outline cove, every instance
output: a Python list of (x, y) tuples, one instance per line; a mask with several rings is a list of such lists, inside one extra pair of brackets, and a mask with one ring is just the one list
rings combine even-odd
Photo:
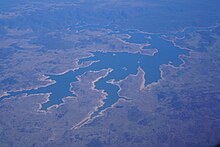
[[(13, 96), (17, 96), (21, 94), (25, 94), (29, 95), (34, 94), (46, 93), (50, 94), (49, 101), (42, 104), (42, 110), (46, 110), (50, 107), (54, 105), (63, 103), (62, 98), (70, 96), (75, 96), (74, 92), (70, 92), (70, 84), (77, 81), (76, 77), (81, 75), (86, 72), (91, 71), (99, 71), (103, 69), (107, 69), (111, 68), (112, 70), (108, 75), (102, 78), (95, 83), (95, 88), (99, 90), (104, 90), (105, 93), (107, 93), (107, 97), (102, 101), (104, 102), (102, 106), (98, 107), (98, 109), (91, 114), (91, 118), (98, 116), (104, 110), (110, 107), (118, 101), (121, 97), (116, 93), (120, 90), (118, 86), (108, 82), (108, 81), (113, 80), (117, 81), (125, 79), (128, 75), (137, 73), (138, 67), (141, 67), (145, 73), (145, 86), (157, 81), (161, 78), (160, 67), (163, 64), (171, 64), (177, 67), (182, 64), (182, 60), (179, 59), (179, 55), (188, 55), (188, 51), (176, 47), (170, 42), (163, 39), (158, 35), (150, 35), (150, 38), (145, 40), (151, 44), (148, 48), (155, 48), (159, 51), (153, 56), (149, 56), (138, 53), (134, 54), (129, 53), (125, 52), (109, 52), (105, 53), (101, 52), (92, 52), (93, 56), (82, 59), (80, 59), (78, 64), (82, 64), (88, 61), (97, 61), (89, 66), (77, 69), (78, 70), (72, 71), (72, 70), (60, 75), (46, 75), (49, 77), (46, 79), (54, 80), (54, 83), (45, 87), (41, 87), (37, 89), (19, 91), (17, 92), (8, 92), (8, 96), (4, 96), (0, 98), (0, 100)], [(134, 42), (135, 37), (131, 38), (131, 42)], [(129, 38), (125, 41), (130, 42)], [(131, 32), (129, 35), (134, 36)]]

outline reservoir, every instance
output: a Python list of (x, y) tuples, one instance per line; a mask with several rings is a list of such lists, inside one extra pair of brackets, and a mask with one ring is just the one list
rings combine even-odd
[(160, 67), (163, 64), (171, 64), (177, 67), (183, 62), (179, 58), (180, 55), (188, 55), (188, 51), (176, 47), (170, 42), (163, 39), (158, 35), (151, 35), (146, 39), (144, 34), (133, 33), (129, 32), (132, 37), (124, 41), (134, 43), (150, 43), (151, 45), (144, 49), (150, 49), (155, 48), (159, 51), (153, 56), (149, 56), (138, 53), (137, 54), (133, 54), (125, 52), (106, 52), (108, 53), (100, 52), (92, 52), (93, 56), (85, 58), (79, 60), (79, 64), (88, 61), (98, 61), (86, 67), (80, 68), (74, 71), (71, 70), (63, 74), (59, 75), (45, 75), (50, 79), (56, 81), (54, 84), (49, 85), (45, 87), (41, 87), (37, 89), (19, 91), (17, 92), (8, 92), (9, 95), (1, 97), (0, 100), (13, 96), (16, 96), (25, 93), (29, 95), (33, 94), (48, 93), (50, 94), (48, 102), (42, 104), (42, 110), (46, 110), (50, 107), (54, 105), (63, 103), (62, 98), (70, 96), (75, 96), (74, 92), (70, 92), (70, 84), (77, 81), (77, 76), (81, 75), (86, 72), (91, 71), (99, 71), (103, 69), (111, 68), (113, 70), (108, 75), (102, 78), (95, 83), (95, 88), (99, 90), (104, 90), (108, 95), (103, 101), (103, 105), (98, 108), (91, 116), (92, 118), (99, 115), (104, 110), (110, 107), (117, 102), (121, 98), (118, 94), (119, 88), (117, 85), (112, 84), (107, 81), (112, 80), (118, 81), (125, 79), (128, 75), (132, 74), (136, 74), (138, 67), (141, 67), (145, 73), (145, 80), (146, 78), (145, 86), (157, 81), (161, 78)]

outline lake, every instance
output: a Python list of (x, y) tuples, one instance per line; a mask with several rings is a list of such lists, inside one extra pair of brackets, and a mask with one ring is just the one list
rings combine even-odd
[(182, 64), (182, 60), (178, 59), (180, 55), (188, 55), (188, 51), (175, 47), (172, 43), (161, 38), (160, 35), (152, 34), (145, 34), (135, 31), (127, 31), (126, 33), (133, 37), (123, 40), (130, 43), (135, 43), (139, 44), (146, 43), (152, 44), (144, 49), (150, 49), (155, 48), (159, 51), (153, 56), (149, 56), (138, 53), (135, 54), (123, 52), (106, 52), (108, 53), (100, 52), (92, 52), (93, 56), (85, 58), (79, 60), (79, 64), (89, 61), (98, 61), (86, 67), (80, 68), (74, 71), (71, 70), (63, 74), (57, 75), (45, 75), (50, 79), (56, 81), (55, 83), (47, 86), (36, 89), (19, 91), (15, 92), (8, 92), (9, 95), (1, 97), (0, 100), (25, 93), (29, 95), (33, 94), (48, 93), (50, 94), (48, 102), (42, 104), (42, 110), (46, 110), (50, 107), (54, 105), (63, 103), (62, 98), (70, 96), (75, 96), (74, 92), (70, 92), (70, 84), (77, 81), (77, 76), (81, 75), (86, 72), (91, 71), (99, 71), (103, 69), (107, 69), (111, 68), (112, 70), (108, 75), (102, 78), (95, 83), (95, 88), (99, 90), (104, 90), (108, 95), (103, 101), (103, 105), (99, 107), (96, 111), (92, 113), (91, 118), (98, 116), (104, 110), (110, 107), (114, 104), (121, 98), (118, 94), (119, 88), (118, 86), (108, 82), (108, 81), (113, 80), (117, 81), (125, 79), (128, 75), (132, 74), (136, 74), (138, 67), (142, 68), (145, 73), (145, 86), (158, 81), (161, 77), (160, 66), (164, 64), (171, 64), (177, 67)]

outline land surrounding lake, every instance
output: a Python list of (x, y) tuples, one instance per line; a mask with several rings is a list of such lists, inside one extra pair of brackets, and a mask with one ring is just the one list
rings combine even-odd
[(165, 0), (156, 2), (152, 0), (126, 1), (93, 1), (85, 0), (45, 1), (9, 0), (0, 2), (0, 129), (0, 146), (87, 146), (91, 147), (97, 146), (214, 146), (220, 143), (220, 106), (220, 74), (220, 23), (219, 2), (215, 0), (211, 3), (207, 0), (193, 1), (175, 1)]

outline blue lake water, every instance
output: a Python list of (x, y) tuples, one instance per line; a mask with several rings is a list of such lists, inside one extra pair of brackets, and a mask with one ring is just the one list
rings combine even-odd
[(145, 35), (147, 34), (139, 33), (132, 33), (132, 36), (128, 39), (124, 39), (124, 41), (131, 43), (139, 44), (148, 43), (148, 41), (146, 37), (149, 37)]
[(110, 52), (106, 53), (100, 52), (93, 52), (93, 56), (79, 60), (79, 64), (88, 61), (98, 61), (87, 67), (81, 68), (77, 70), (73, 71), (69, 71), (61, 75), (47, 75), (49, 79), (56, 81), (57, 82), (46, 87), (42, 87), (37, 89), (27, 90), (16, 92), (9, 92), (7, 96), (0, 98), (0, 100), (13, 96), (16, 96), (25, 93), (29, 95), (31, 94), (50, 93), (49, 101), (43, 104), (42, 105), (42, 110), (46, 110), (50, 107), (54, 105), (63, 103), (62, 98), (70, 96), (75, 96), (75, 94), (70, 91), (70, 83), (77, 81), (76, 77), (86, 72), (91, 71), (98, 71), (110, 68), (114, 70), (107, 75), (95, 83), (95, 88), (99, 90), (103, 90), (109, 95), (103, 100), (104, 104), (97, 109), (91, 116), (92, 118), (100, 114), (105, 109), (110, 107), (118, 101), (120, 97), (117, 93), (119, 90), (119, 86), (106, 82), (113, 79), (116, 81), (122, 80), (131, 74), (136, 74), (139, 66), (144, 70), (146, 79), (145, 86), (157, 81), (161, 78), (161, 74), (159, 68), (163, 64), (167, 64), (171, 63), (175, 66), (179, 66), (182, 62), (178, 56), (183, 54), (188, 55), (188, 51), (180, 49), (176, 47), (170, 42), (164, 40), (159, 37), (159, 35), (150, 35), (152, 39), (146, 39), (144, 34), (139, 33), (135, 32), (136, 33), (128, 32), (132, 37), (129, 39), (124, 40), (131, 43), (144, 43), (148, 42), (152, 45), (147, 48), (155, 48), (159, 51), (153, 56), (149, 56), (140, 54), (141, 53), (134, 54), (123, 52)]

